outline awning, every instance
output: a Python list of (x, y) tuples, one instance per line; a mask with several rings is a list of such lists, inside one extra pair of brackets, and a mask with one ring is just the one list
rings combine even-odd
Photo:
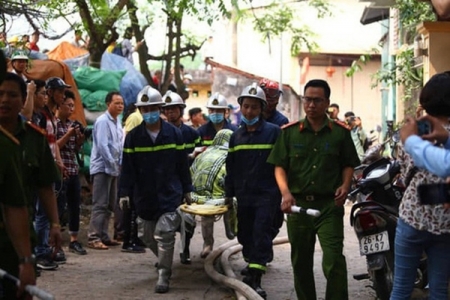
[(369, 24), (389, 18), (389, 7), (385, 7), (367, 6), (364, 10), (360, 20), (361, 24), (365, 25)]

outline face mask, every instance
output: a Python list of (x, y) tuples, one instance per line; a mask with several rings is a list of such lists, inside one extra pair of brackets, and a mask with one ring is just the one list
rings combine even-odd
[(251, 126), (255, 124), (259, 121), (259, 116), (254, 118), (251, 120), (249, 120), (243, 116), (242, 115), (241, 119), (245, 124)]
[(154, 112), (150, 112), (142, 114), (142, 116), (144, 120), (147, 124), (153, 124), (157, 122), (158, 121), (160, 116), (160, 112), (158, 111), (152, 111)]
[(211, 113), (209, 116), (209, 117), (212, 122), (212, 123), (217, 124), (221, 123), (224, 119), (224, 115), (221, 113)]

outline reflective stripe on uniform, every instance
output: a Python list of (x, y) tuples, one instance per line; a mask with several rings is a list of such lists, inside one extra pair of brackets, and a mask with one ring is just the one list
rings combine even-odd
[(204, 146), (208, 146), (212, 145), (213, 141), (214, 140), (203, 140), (202, 143)]
[(253, 268), (251, 269), (255, 269), (262, 270), (260, 271), (266, 272), (267, 268), (268, 267), (258, 264), (254, 263), (251, 263), (248, 265), (249, 269)]
[(142, 147), (128, 148), (124, 148), (123, 152), (128, 153), (147, 152), (153, 152), (171, 149), (179, 150), (183, 150), (185, 149), (185, 145), (184, 144), (180, 145), (172, 144), (168, 144), (164, 145), (160, 145), (151, 147)]
[(238, 145), (234, 147), (230, 148), (229, 147), (229, 152), (235, 152), (241, 150), (268, 150), (273, 148), (273, 144), (245, 144), (243, 145)]

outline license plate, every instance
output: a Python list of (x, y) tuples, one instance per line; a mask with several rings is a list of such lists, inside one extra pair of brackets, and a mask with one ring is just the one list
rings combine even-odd
[(386, 251), (390, 249), (389, 238), (388, 231), (384, 231), (379, 233), (362, 237), (360, 240), (360, 253), (362, 256), (365, 255)]

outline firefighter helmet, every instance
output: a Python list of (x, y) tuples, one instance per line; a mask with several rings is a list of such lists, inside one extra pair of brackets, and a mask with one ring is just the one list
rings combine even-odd
[(209, 98), (206, 107), (209, 109), (228, 109), (228, 104), (226, 98), (218, 92), (216, 92)]
[(167, 93), (163, 96), (162, 100), (164, 103), (164, 108), (171, 106), (179, 105), (180, 106), (185, 109), (186, 105), (179, 94), (176, 93), (169, 90), (169, 91), (165, 92)]
[(138, 94), (137, 99), (135, 105), (136, 107), (143, 106), (158, 105), (162, 105), (165, 103), (162, 101), (162, 97), (159, 91), (155, 89), (148, 85), (147, 84)]
[(242, 92), (240, 96), (238, 97), (237, 102), (241, 105), (242, 105), (243, 99), (246, 98), (253, 98), (261, 100), (263, 110), (267, 104), (266, 96), (263, 89), (257, 85), (256, 81), (255, 83), (245, 87)]

